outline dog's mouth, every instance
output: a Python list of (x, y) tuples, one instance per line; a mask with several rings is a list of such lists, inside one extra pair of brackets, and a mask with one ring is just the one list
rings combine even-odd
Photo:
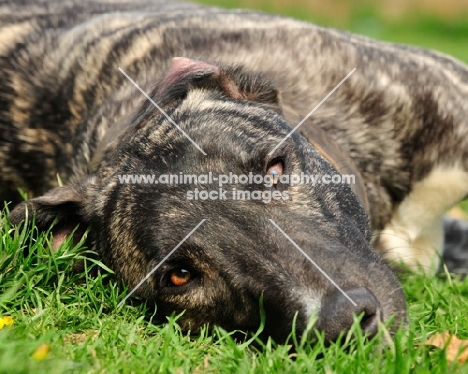
[[(388, 310), (381, 303), (367, 288), (361, 287), (354, 288), (345, 290), (346, 294), (353, 300), (354, 304), (339, 291), (334, 292), (330, 295), (322, 298), (322, 304), (316, 314), (311, 314), (304, 310), (299, 310), (297, 315), (292, 315), (284, 310), (280, 311), (269, 303), (265, 303), (265, 328), (261, 335), (265, 338), (271, 337), (278, 343), (286, 342), (293, 332), (297, 336), (302, 336), (305, 332), (312, 343), (317, 341), (317, 334), (323, 334), (325, 344), (329, 345), (339, 340), (340, 336), (345, 336), (349, 334), (358, 335), (370, 340), (379, 335), (382, 326), (387, 324), (389, 334), (393, 335), (398, 328), (406, 321), (404, 317), (407, 313), (394, 310)], [(394, 315), (395, 319), (390, 325), (387, 320)]]

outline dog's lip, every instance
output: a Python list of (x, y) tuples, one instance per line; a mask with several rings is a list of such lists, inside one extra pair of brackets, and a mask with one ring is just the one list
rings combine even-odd
[[(379, 302), (376, 307), (376, 309), (374, 313), (369, 315), (365, 315), (362, 319), (360, 324), (363, 331), (371, 332), (374, 331), (378, 331), (379, 325), (380, 323), (384, 322), (383, 313), (383, 312)], [(375, 318), (376, 315), (379, 318)]]
[[(408, 321), (408, 312), (406, 306), (406, 302), (404, 308), (395, 308), (395, 306), (399, 304), (397, 299), (391, 301), (387, 300), (383, 303), (382, 300), (379, 300), (380, 306), (380, 322), (385, 325), (390, 319), (394, 319), (390, 327), (390, 333), (393, 334), (396, 329), (403, 324), (406, 324)], [(404, 299), (404, 293), (403, 296)]]

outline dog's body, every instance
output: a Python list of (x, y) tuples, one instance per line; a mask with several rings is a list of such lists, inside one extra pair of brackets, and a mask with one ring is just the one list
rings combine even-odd
[[(159, 301), (162, 313), (187, 309), (183, 325), (195, 330), (206, 321), (230, 328), (255, 328), (258, 296), (264, 291), (266, 310), (287, 322), (268, 331), (284, 338), (295, 311), (306, 310), (298, 319), (303, 324), (314, 311), (319, 311), (319, 325), (333, 338), (348, 322), (334, 326), (323, 313), (348, 320), (329, 305), (336, 305), (335, 288), (293, 247), (266, 219), (271, 218), (344, 289), (361, 301), (356, 313), (368, 310), (369, 296), (361, 289), (368, 289), (382, 309), (380, 318), (404, 312), (403, 297), (392, 274), (369, 247), (370, 233), (363, 205), (367, 205), (372, 230), (380, 235), (373, 245), (388, 257), (434, 269), (442, 242), (441, 217), (446, 210), (468, 194), (468, 68), (450, 57), (413, 47), (393, 45), (281, 17), (245, 11), (230, 12), (188, 4), (87, 2), (67, 3), (49, 1), (28, 6), (6, 4), (1, 7), (0, 62), (3, 78), (0, 89), (0, 193), (5, 200), (18, 201), (18, 186), (37, 196), (57, 186), (57, 173), (66, 186), (28, 203), (44, 229), (59, 215), (58, 238), (77, 224), (90, 228), (90, 246), (132, 287), (202, 219), (206, 217), (205, 244), (194, 233), (191, 247), (177, 260), (194, 273), (205, 291), (188, 290), (190, 300), (180, 299), (181, 295), (166, 295), (154, 277), (138, 290), (141, 296)], [(184, 187), (118, 185), (117, 174), (232, 172), (264, 172), (268, 152), (355, 67), (355, 71), (297, 131), (274, 152), (286, 170), (321, 174), (332, 173), (334, 155), (314, 151), (322, 147), (309, 137), (324, 135), (346, 156), (363, 182), (365, 193), (359, 200), (348, 186), (321, 185), (289, 187), (290, 200), (259, 205), (254, 202), (187, 202)], [(141, 87), (208, 155), (204, 155), (130, 83), (119, 67)], [(12, 212), (12, 222), (24, 220), (23, 204)], [(259, 269), (266, 274), (258, 280), (254, 275)], [(224, 67), (239, 64), (243, 70)]]

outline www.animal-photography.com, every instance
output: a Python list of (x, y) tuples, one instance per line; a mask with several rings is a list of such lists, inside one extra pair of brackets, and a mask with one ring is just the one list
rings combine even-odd
[(468, 372), (468, 4), (459, 0), (367, 1), (249, 0), (183, 2), (164, 0), (0, 0), (0, 183), (0, 373), (430, 373)]

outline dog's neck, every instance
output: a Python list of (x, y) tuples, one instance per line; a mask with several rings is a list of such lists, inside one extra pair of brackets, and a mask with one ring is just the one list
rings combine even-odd
[[(112, 152), (120, 137), (132, 124), (132, 120), (137, 110), (147, 98), (131, 87), (123, 89), (108, 100), (103, 106), (100, 112), (94, 115), (91, 121), (97, 121), (101, 130), (101, 138), (94, 149), (92, 149), (86, 163), (87, 167), (86, 174), (92, 174), (97, 171), (108, 153)], [(102, 118), (107, 118), (112, 120), (106, 125), (102, 124)]]

